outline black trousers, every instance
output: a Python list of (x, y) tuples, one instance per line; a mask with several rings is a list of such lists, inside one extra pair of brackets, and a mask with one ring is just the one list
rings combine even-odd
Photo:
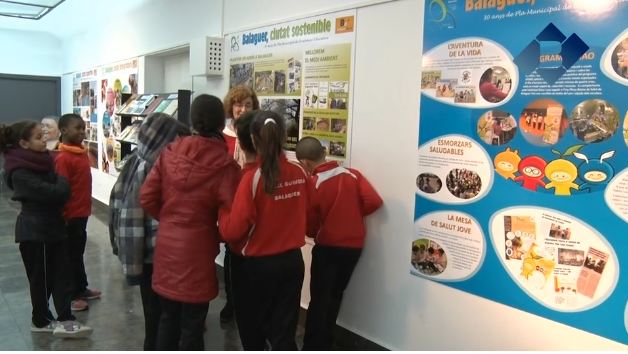
[(19, 247), (29, 282), (32, 307), (32, 323), (38, 327), (43, 327), (50, 323), (54, 318), (48, 307), (48, 300), (52, 294), (58, 321), (75, 320), (71, 312), (71, 283), (66, 276), (68, 268), (67, 259), (67, 240), (46, 243), (37, 241), (21, 242)]
[[(232, 284), (231, 283), (232, 278), (231, 271), (231, 260), (233, 256), (232, 252), (231, 252), (229, 247), (225, 242), (225, 246), (224, 265), (223, 267), (224, 271), (224, 278), (226, 298), (226, 306), (233, 306)], [(234, 256), (237, 257), (237, 255)]]
[(344, 291), (347, 286), (356, 265), (360, 257), (362, 249), (358, 248), (346, 248), (315, 245), (312, 252), (310, 291), (311, 298), (307, 313), (303, 350), (330, 350), (333, 342), (333, 331), (340, 308)]
[(236, 319), (242, 344), (245, 350), (265, 350), (269, 344), (271, 350), (298, 350), (295, 339), (300, 303), (301, 290), (304, 274), (304, 264), (300, 249), (296, 249), (281, 254), (262, 257), (237, 257), (232, 254), (232, 282)]
[(145, 324), (145, 338), (143, 347), (144, 351), (152, 351), (156, 350), (158, 330), (161, 312), (160, 296), (156, 294), (152, 288), (152, 284), (153, 264), (144, 264), (142, 276), (140, 280), (140, 288)]
[(161, 314), (158, 331), (157, 342), (157, 350), (175, 350), (200, 351), (204, 350), (204, 341), (203, 336), (205, 319), (208, 311), (209, 302), (197, 304), (186, 303), (170, 300), (160, 296)]
[(69, 219), (67, 223), (68, 241), (68, 251), (70, 271), (73, 290), (73, 297), (77, 298), (81, 292), (86, 290), (88, 285), (84, 262), (84, 255), (87, 238), (87, 232), (86, 232), (88, 217), (76, 218)]

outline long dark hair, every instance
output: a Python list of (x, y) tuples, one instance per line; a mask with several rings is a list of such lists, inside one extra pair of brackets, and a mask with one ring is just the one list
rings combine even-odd
[(193, 100), (191, 107), (191, 119), (192, 125), (199, 135), (205, 137), (217, 137), (222, 138), (221, 132), (225, 125), (224, 111), (222, 101), (216, 97), (205, 94), (201, 94)]
[(280, 175), (279, 159), (283, 151), (283, 146), (286, 140), (286, 133), (284, 120), (281, 116), (274, 112), (268, 111), (258, 111), (251, 124), (251, 133), (258, 155), (261, 160), (261, 173), (264, 183), (264, 190), (268, 195), (273, 193)]
[(4, 152), (12, 148), (15, 148), (19, 146), (19, 140), (30, 140), (34, 128), (41, 123), (30, 120), (23, 120), (15, 123), (9, 126), (4, 125), (0, 125), (0, 152)]
[(251, 137), (251, 125), (255, 116), (258, 112), (257, 110), (253, 110), (245, 113), (238, 119), (235, 121), (234, 126), (239, 143), (242, 150), (246, 152), (255, 154), (256, 150)]

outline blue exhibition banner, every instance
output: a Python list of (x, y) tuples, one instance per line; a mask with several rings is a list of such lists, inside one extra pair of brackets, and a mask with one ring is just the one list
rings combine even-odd
[(577, 1), (505, 0), (426, 0), (425, 9), (418, 154), (415, 196), (415, 233), (412, 244), (410, 273), (626, 344), (628, 344), (628, 276), (620, 271), (628, 257), (628, 0)]

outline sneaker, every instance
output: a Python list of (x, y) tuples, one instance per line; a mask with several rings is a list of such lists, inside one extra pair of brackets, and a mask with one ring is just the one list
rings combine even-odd
[(89, 307), (87, 301), (80, 299), (76, 299), (71, 302), (71, 310), (74, 311), (84, 311), (88, 309)]
[(78, 298), (84, 300), (91, 300), (100, 298), (102, 294), (102, 292), (98, 290), (90, 289), (85, 289), (83, 292), (79, 293)]
[(227, 302), (223, 308), (220, 312), (220, 323), (224, 323), (228, 322), (232, 320), (234, 316), (234, 311), (232, 306), (230, 302)]
[(58, 321), (50, 321), (46, 326), (42, 327), (38, 327), (31, 323), (31, 332), (36, 333), (52, 333), (58, 325)]
[(64, 321), (59, 323), (59, 325), (54, 329), (53, 334), (55, 337), (64, 338), (85, 338), (91, 335), (93, 331), (91, 327), (84, 325), (77, 321)]

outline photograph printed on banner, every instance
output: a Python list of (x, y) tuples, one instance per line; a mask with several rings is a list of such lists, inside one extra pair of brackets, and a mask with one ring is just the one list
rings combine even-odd
[(255, 72), (255, 90), (258, 95), (264, 94), (268, 94), (273, 93), (274, 87), (273, 72), (269, 70), (265, 71)]
[(254, 63), (245, 63), (243, 64), (237, 64), (231, 65), (230, 70), (230, 88), (240, 85), (242, 85), (253, 89), (253, 85)]
[(517, 131), (517, 124), (515, 118), (510, 113), (499, 110), (492, 110), (483, 114), (478, 121), (477, 126), (477, 133), (479, 138), (487, 144), (497, 146), (509, 143), (514, 138)]
[(436, 87), (437, 82), (441, 79), (442, 74), (440, 70), (427, 70), (422, 72), (421, 83), (421, 89), (435, 89)]
[(315, 104), (315, 107), (320, 109), (324, 109), (328, 108), (328, 103), (329, 83), (327, 82), (319, 82), (318, 85), (318, 102), (316, 106)]
[(260, 109), (272, 111), (278, 114), (284, 118), (287, 136), (286, 147), (287, 150), (294, 151), (296, 147), (296, 143), (298, 142), (300, 110), (299, 109), (301, 99), (262, 99), (260, 102)]
[(441, 190), (442, 186), (442, 182), (440, 178), (436, 175), (432, 173), (421, 173), (416, 179), (416, 186), (422, 191), (426, 193), (431, 194), (436, 193)]
[(598, 286), (609, 257), (609, 254), (596, 249), (592, 247), (589, 247), (583, 266), (577, 280), (577, 286), (578, 292), (590, 298), (593, 298)]
[(304, 117), (303, 120), (303, 130), (308, 131), (314, 131), (315, 129), (315, 121), (316, 121), (314, 117)]
[(519, 125), (525, 139), (532, 144), (539, 146), (555, 145), (564, 135), (569, 123), (565, 109), (559, 102), (551, 99), (541, 98), (530, 103), (522, 110), (519, 120)]
[(440, 97), (453, 98), (455, 93), (454, 89), (459, 81), (455, 79), (445, 79), (437, 81), (436, 86), (436, 97)]
[(278, 70), (274, 71), (274, 93), (277, 94), (285, 94), (286, 88), (286, 75), (284, 70)]
[(304, 108), (318, 108), (319, 90), (319, 82), (305, 82), (305, 99)]
[(475, 197), (480, 191), (482, 187), (482, 182), (480, 177), (477, 172), (471, 170), (455, 168), (457, 169), (452, 169), (446, 178), (446, 185), (451, 194), (460, 199), (469, 199)]
[(609, 139), (614, 135), (618, 128), (620, 123), (619, 110), (607, 101), (600, 99), (591, 99), (580, 103), (572, 110), (571, 117), (571, 127), (573, 132), (577, 138), (586, 143), (595, 143), (604, 141)]
[(291, 94), (297, 93), (300, 91), (301, 83), (301, 72), (302, 66), (300, 61), (294, 58), (290, 58), (288, 61), (288, 93)]
[(524, 215), (505, 215), (504, 220), (505, 250), (505, 256), (506, 260), (514, 259), (519, 260), (523, 259), (524, 254), (528, 253), (533, 244), (536, 242), (536, 224), (534, 216)]
[(614, 70), (617, 74), (623, 78), (628, 79), (628, 36), (624, 37), (614, 50), (611, 59), (611, 64)]
[(331, 81), (330, 84), (329, 91), (335, 93), (348, 93), (349, 91), (349, 82), (347, 81)]
[(344, 119), (331, 119), (331, 131), (335, 133), (346, 134), (347, 132), (347, 121)]
[(411, 264), (414, 269), (425, 275), (437, 275), (442, 273), (447, 267), (447, 256), (444, 250), (438, 242), (424, 238), (418, 239), (412, 242), (411, 255)]
[(475, 89), (471, 86), (456, 86), (454, 89), (454, 102), (457, 103), (475, 103), (476, 101)]
[(332, 156), (341, 157), (345, 157), (346, 153), (346, 146), (344, 142), (336, 141), (330, 141), (330, 155)]

